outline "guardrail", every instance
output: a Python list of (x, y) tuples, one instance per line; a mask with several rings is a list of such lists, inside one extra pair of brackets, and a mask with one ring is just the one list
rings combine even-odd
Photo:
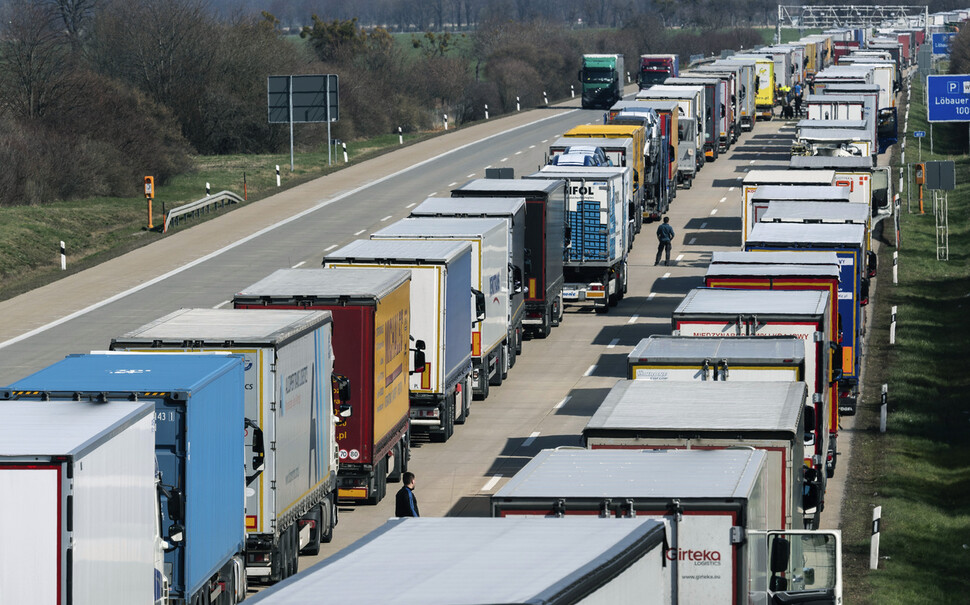
[(245, 201), (239, 195), (227, 190), (207, 196), (199, 200), (182, 205), (167, 212), (165, 218), (163, 229), (163, 233), (167, 232), (171, 223), (177, 225), (192, 217), (197, 217), (219, 209), (229, 204), (237, 204)]

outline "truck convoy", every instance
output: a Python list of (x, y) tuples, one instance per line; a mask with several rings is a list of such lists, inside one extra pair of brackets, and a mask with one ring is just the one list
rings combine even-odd
[(622, 99), (626, 75), (622, 54), (588, 54), (582, 56), (582, 68), (578, 75), (581, 85), (581, 104), (584, 109), (600, 107), (605, 109)]
[[(139, 355), (95, 354), (72, 355), (1, 390), (0, 398), (18, 409), (51, 428), (73, 419), (69, 432), (78, 431), (76, 437), (43, 439), (34, 429), (35, 445), (4, 439), (4, 451), (25, 444), (15, 456), (52, 457), (54, 448), (64, 450), (47, 465), (51, 472), (34, 475), (35, 492), (4, 500), (19, 508), (36, 503), (27, 517), (7, 517), (21, 528), (30, 528), (36, 541), (30, 548), (44, 553), (44, 565), (20, 558), (17, 564), (4, 556), (5, 572), (29, 563), (33, 570), (21, 579), (7, 576), (28, 595), (10, 602), (38, 602), (36, 589), (50, 597), (49, 602), (114, 603), (153, 602), (123, 598), (128, 594), (144, 597), (146, 584), (154, 583), (154, 602), (188, 605), (241, 602), (246, 595), (244, 501), (245, 482), (244, 451), (244, 359), (236, 355)], [(141, 413), (137, 402), (150, 404), (153, 416), (147, 428), (139, 421), (134, 432), (126, 431), (127, 421), (116, 425), (118, 442), (112, 443), (101, 433), (105, 446), (84, 454), (99, 443), (75, 441), (87, 429), (100, 423), (103, 429), (135, 412)], [(294, 534), (288, 534), (284, 562), (289, 576), (296, 571), (297, 552)], [(151, 443), (154, 432), (154, 461), (148, 460), (134, 440)], [(35, 515), (45, 515), (43, 535), (24, 522)], [(156, 490), (155, 502), (146, 502), (145, 488)], [(153, 580), (145, 562), (157, 560)], [(56, 508), (57, 498), (69, 497), (64, 508)], [(157, 547), (153, 557), (146, 549), (150, 544)], [(95, 575), (95, 569), (107, 572), (105, 576)], [(7, 597), (7, 581), (0, 591)], [(122, 593), (110, 581), (118, 580)], [(47, 579), (42, 587), (33, 581)]]
[(245, 414), (247, 439), (244, 455), (246, 478), (245, 504), (246, 554), (246, 576), (254, 581), (276, 582), (296, 572), (299, 552), (317, 552), (321, 539), (327, 539), (337, 521), (336, 512), (337, 449), (332, 398), (332, 317), (330, 313), (287, 310), (243, 311), (228, 309), (182, 309), (111, 340), (111, 350), (141, 352), (184, 352), (227, 351), (245, 357)]
[[(281, 309), (330, 312), (333, 319), (333, 371), (352, 385), (350, 397), (339, 402), (346, 407), (344, 413), (334, 409), (337, 418), (336, 438), (340, 463), (337, 475), (337, 499), (347, 501), (361, 501), (376, 505), (385, 495), (387, 481), (399, 481), (410, 456), (409, 433), (409, 376), (413, 372), (408, 344), (410, 336), (410, 272), (406, 270), (357, 268), (338, 269), (282, 269), (235, 294), (233, 302), (235, 309)], [(322, 541), (329, 542), (332, 534), (332, 503), (330, 498), (322, 509), (323, 517), (317, 527), (323, 528)], [(313, 540), (306, 554), (316, 554), (320, 542)]]

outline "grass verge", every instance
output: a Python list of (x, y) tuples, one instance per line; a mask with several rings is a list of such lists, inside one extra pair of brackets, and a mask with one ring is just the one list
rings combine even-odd
[[(843, 512), (846, 602), (852, 604), (967, 603), (970, 592), (970, 442), (970, 376), (964, 366), (970, 352), (970, 219), (970, 160), (966, 155), (966, 124), (938, 124), (934, 126), (934, 153), (924, 140), (922, 160), (955, 160), (958, 187), (949, 193), (949, 261), (938, 261), (936, 231), (931, 193), (924, 192), (926, 214), (919, 215), (915, 192), (911, 214), (907, 209), (905, 189), (902, 194), (901, 231), (897, 285), (892, 285), (892, 222), (884, 221), (874, 316), (868, 339), (865, 394), (857, 421), (852, 463)], [(928, 129), (922, 87), (914, 80), (905, 160), (916, 161), (918, 145), (911, 132)], [(873, 506), (883, 506), (879, 570), (869, 571), (870, 526)], [(880, 386), (887, 383), (889, 396), (887, 433), (879, 433)], [(898, 306), (896, 346), (888, 345), (891, 306)]]

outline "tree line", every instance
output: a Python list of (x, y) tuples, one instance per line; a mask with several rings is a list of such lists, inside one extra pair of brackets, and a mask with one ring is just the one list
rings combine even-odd
[[(614, 29), (573, 28), (560, 18), (568, 6), (609, 4), (609, 0), (599, 3), (515, 2), (532, 17), (538, 5), (556, 9), (557, 19), (516, 20), (511, 5), (473, 0), (443, 4), (474, 18), (475, 30), (392, 35), (388, 27), (363, 27), (355, 16), (333, 17), (353, 5), (366, 9), (373, 2), (343, 3), (325, 18), (311, 13), (297, 36), (287, 32), (280, 17), (269, 12), (224, 14), (202, 0), (0, 0), (0, 167), (0, 205), (33, 204), (75, 198), (136, 195), (143, 175), (154, 174), (158, 183), (191, 169), (193, 154), (245, 154), (281, 152), (288, 143), (288, 128), (267, 121), (266, 77), (271, 74), (336, 73), (340, 78), (341, 116), (333, 135), (344, 140), (439, 127), (444, 113), (453, 125), (484, 118), (486, 104), (491, 116), (514, 110), (517, 100), (526, 108), (569, 95), (583, 52), (619, 52), (626, 55), (631, 74), (640, 53), (711, 54), (725, 48), (747, 48), (761, 42), (761, 33), (749, 29), (709, 30), (698, 33), (666, 27), (664, 20), (646, 13), (626, 14)], [(325, 145), (325, 125), (308, 125), (297, 129), (297, 144), (305, 150)], [(489, 16), (483, 9), (502, 5), (511, 12)]]

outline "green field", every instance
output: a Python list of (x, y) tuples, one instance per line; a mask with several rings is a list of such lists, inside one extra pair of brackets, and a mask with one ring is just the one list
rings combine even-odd
[[(922, 160), (955, 160), (958, 189), (949, 193), (949, 261), (937, 261), (936, 230), (931, 193), (924, 192), (926, 214), (918, 214), (918, 190), (913, 190), (912, 212), (907, 211), (906, 191), (902, 192), (901, 235), (898, 270), (899, 285), (892, 285), (892, 245), (882, 246), (876, 294), (877, 306), (870, 331), (865, 396), (858, 423), (843, 519), (847, 558), (845, 568), (846, 602), (853, 604), (967, 603), (970, 599), (970, 405), (970, 376), (964, 369), (970, 343), (970, 183), (965, 182), (970, 166), (966, 151), (967, 124), (935, 125), (934, 155), (929, 153), (928, 140), (924, 140)], [(917, 161), (918, 145), (911, 132), (928, 129), (922, 87), (914, 80), (906, 153), (907, 162)], [(868, 570), (872, 506), (882, 506), (882, 526), (879, 570)], [(887, 433), (878, 433), (880, 386), (887, 383), (889, 396)], [(890, 306), (898, 306), (896, 346), (888, 345)], [(883, 243), (894, 241), (890, 221), (884, 221)]]

